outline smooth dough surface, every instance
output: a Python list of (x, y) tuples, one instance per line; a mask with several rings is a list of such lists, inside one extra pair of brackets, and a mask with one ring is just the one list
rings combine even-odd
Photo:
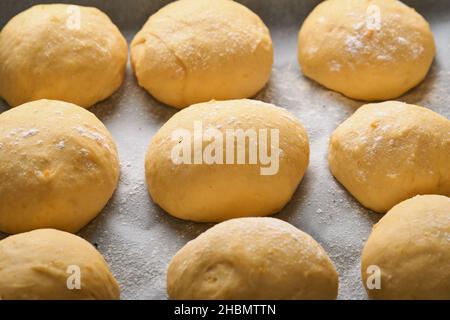
[(213, 300), (218, 299), (222, 300), (287, 299), (297, 300), (318, 299), (328, 300), (336, 299), (338, 292), (338, 275), (333, 264), (321, 246), (310, 236), (284, 221), (271, 218), (241, 218), (227, 221), (213, 227), (185, 246), (173, 258), (168, 270), (167, 280), (168, 294), (171, 299), (197, 300), (202, 299)]
[(161, 102), (182, 109), (192, 104), (213, 100), (226, 100), (252, 97), (265, 86), (270, 76), (273, 60), (273, 51), (271, 38), (268, 29), (257, 15), (242, 5), (231, 0), (180, 0), (166, 6), (152, 16), (133, 40), (131, 52), (132, 64), (140, 85)]
[[(427, 195), (425, 196), (418, 196), (400, 203), (387, 213), (375, 227), (365, 246), (362, 257), (362, 277), (370, 299), (437, 299), (450, 300), (450, 198), (436, 195)], [(381, 290), (367, 289), (368, 267), (375, 265), (381, 269)]]
[(128, 55), (127, 42), (118, 29), (104, 13), (95, 8), (57, 4), (50, 5), (37, 5), (15, 16), (3, 29), (0, 34), (0, 95), (13, 107), (32, 101), (42, 99), (49, 99), (66, 101), (84, 107), (89, 107), (113, 94), (123, 82)]
[(300, 31), (298, 55), (302, 71), (308, 77), (328, 88), (355, 99), (370, 101), (379, 101), (397, 98), (420, 83), (426, 76), (435, 55), (435, 43), (430, 27), (423, 17), (413, 9), (396, 0), (328, 0), (320, 3), (306, 19)]
[[(279, 212), (291, 198), (303, 177), (309, 163), (309, 146), (308, 135), (300, 122), (286, 110), (273, 105), (253, 100), (230, 100), (220, 102), (214, 101), (194, 105), (177, 113), (161, 128), (151, 141), (146, 158), (146, 177), (149, 190), (154, 201), (170, 214), (181, 219), (203, 222), (218, 222), (233, 218), (253, 216), (266, 216)], [(270, 166), (262, 164), (260, 156), (255, 164), (250, 164), (249, 160), (250, 142), (246, 139), (245, 150), (247, 160), (245, 164), (237, 164), (237, 147), (234, 151), (234, 164), (226, 164), (226, 140), (227, 130), (235, 131), (240, 129), (244, 131), (251, 130), (257, 131), (267, 129), (267, 133), (258, 137), (267, 137), (272, 130), (279, 130), (279, 167), (275, 175), (261, 175), (261, 169)], [(173, 148), (180, 142), (172, 137), (177, 129), (187, 129), (191, 138), (191, 151), (195, 148), (194, 128), (196, 121), (201, 121), (204, 129), (217, 128), (225, 138), (223, 144), (223, 164), (208, 164), (204, 162), (200, 164), (175, 164), (171, 156)], [(202, 140), (203, 151), (213, 141)], [(234, 138), (235, 146), (238, 138)]]
[(116, 147), (108, 130), (92, 113), (75, 105), (59, 101), (39, 100), (12, 109), (0, 115), (0, 231), (8, 233), (18, 233), (41, 228), (53, 228), (76, 233), (99, 213), (112, 195), (118, 183), (119, 171), (119, 162)]
[(337, 179), (355, 197), (366, 207), (380, 213), (385, 213), (397, 204), (416, 195), (425, 194), (438, 194), (450, 196), (450, 120), (426, 108), (394, 101), (365, 105), (359, 109), (348, 119), (336, 129), (331, 138), (329, 153), (329, 162), (332, 173)]
[[(91, 244), (79, 237), (68, 233), (51, 229), (41, 229), (30, 232), (8, 237), (0, 242), (0, 300), (84, 300), (88, 299), (105, 300), (120, 299), (120, 288), (103, 257)], [(81, 289), (69, 290), (77, 283), (70, 277), (79, 271)], [(80, 268), (75, 270), (74, 266)]]

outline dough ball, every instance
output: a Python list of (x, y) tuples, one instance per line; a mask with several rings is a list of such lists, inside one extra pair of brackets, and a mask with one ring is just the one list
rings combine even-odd
[(292, 197), (304, 175), (309, 162), (309, 145), (307, 133), (299, 121), (286, 110), (263, 102), (251, 100), (230, 100), (219, 102), (213, 101), (192, 106), (179, 112), (168, 121), (153, 138), (146, 157), (146, 176), (148, 188), (154, 201), (170, 214), (181, 219), (202, 222), (218, 222), (233, 218), (248, 216), (265, 216), (279, 212)]
[(242, 5), (230, 0), (180, 0), (167, 5), (151, 17), (134, 39), (131, 46), (132, 62), (139, 84), (161, 102), (179, 108), (183, 108), (195, 103), (204, 102), (214, 99), (219, 100), (246, 98), (256, 95), (266, 84), (270, 76), (273, 60), (273, 51), (271, 38), (268, 29), (257, 15)]
[(111, 136), (106, 128), (93, 114), (82, 108), (65, 102), (44, 100), (39, 100), (15, 108), (0, 115), (0, 231), (11, 233), (19, 233), (41, 228), (53, 228), (76, 233), (99, 213), (112, 195), (118, 183), (119, 171), (119, 163), (116, 148)]
[[(120, 298), (120, 288), (102, 256), (91, 244), (79, 237), (68, 233), (51, 229), (42, 229), (13, 236), (0, 241), (0, 300), (82, 300), (86, 299), (107, 300)], [(78, 278), (80, 287), (76, 287)]]
[(329, 153), (329, 162), (332, 173), (344, 187), (366, 207), (380, 213), (384, 213), (400, 202), (420, 194), (440, 194), (450, 196), (450, 121), (444, 117), (425, 108), (393, 101), (376, 104), (369, 104), (362, 107), (336, 129), (331, 138)]
[[(373, 299), (441, 299), (450, 300), (450, 198), (436, 195), (414, 197), (399, 204), (389, 211), (374, 228), (365, 246), (362, 257), (362, 277), (369, 297)], [(374, 272), (366, 272), (370, 266), (378, 266), (381, 276), (380, 289), (373, 288), (374, 280), (369, 278)]]
[(420, 83), (425, 77), (432, 63), (435, 53), (434, 39), (429, 25), (422, 16), (413, 9), (398, 1), (390, 0), (327, 0), (318, 5), (304, 22), (299, 34), (299, 61), (303, 74), (330, 89), (354, 99), (373, 101), (395, 99)]
[(120, 86), (124, 78), (128, 55), (127, 42), (118, 29), (105, 14), (95, 8), (58, 4), (51, 5), (37, 5), (21, 13), (12, 19), (4, 28), (0, 34), (0, 95), (12, 106), (17, 106), (27, 102), (42, 99), (50, 99), (66, 101), (85, 107), (89, 107), (113, 94)]
[(168, 269), (167, 282), (169, 298), (183, 300), (217, 299), (222, 300), (237, 299), (241, 300), (316, 299), (336, 299), (338, 292), (338, 275), (333, 264), (321, 246), (310, 236), (284, 221), (271, 218), (241, 218), (228, 221), (215, 226), (190, 242), (175, 255)]

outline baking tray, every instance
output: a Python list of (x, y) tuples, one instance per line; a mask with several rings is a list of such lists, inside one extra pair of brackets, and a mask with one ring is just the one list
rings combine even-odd
[[(339, 299), (367, 299), (360, 277), (360, 256), (365, 241), (370, 233), (372, 227), (382, 216), (362, 207), (329, 173), (327, 158), (328, 141), (333, 130), (363, 103), (351, 100), (325, 89), (302, 76), (297, 61), (297, 34), (304, 18), (321, 1), (305, 0), (246, 0), (241, 2), (259, 15), (269, 27), (275, 47), (275, 60), (272, 77), (268, 85), (256, 98), (288, 109), (300, 119), (309, 133), (311, 148), (311, 162), (306, 175), (292, 200), (282, 212), (274, 217), (285, 220), (311, 235), (324, 247), (337, 267), (340, 277)], [(144, 159), (148, 144), (155, 133), (177, 110), (160, 104), (138, 86), (130, 66), (128, 66), (126, 80), (120, 90), (109, 99), (90, 109), (110, 130), (118, 146), (121, 162), (121, 177), (119, 187), (104, 211), (78, 234), (95, 245), (105, 257), (121, 286), (122, 299), (166, 299), (166, 270), (172, 256), (187, 242), (208, 229), (211, 225), (186, 222), (173, 218), (151, 202), (147, 192), (144, 175)], [(431, 24), (437, 45), (437, 57), (427, 78), (421, 85), (398, 100), (425, 106), (449, 118), (450, 116), (450, 2), (446, 0), (403, 1), (423, 14)], [(125, 35), (129, 42), (150, 16), (170, 1), (146, 0), (94, 0), (74, 1), (70, 3), (97, 7), (108, 14)], [(0, 29), (13, 16), (34, 4), (52, 1), (2, 0), (0, 4)], [(0, 100), (0, 112), (7, 110), (6, 103)], [(63, 4), (69, 1), (57, 0)]]

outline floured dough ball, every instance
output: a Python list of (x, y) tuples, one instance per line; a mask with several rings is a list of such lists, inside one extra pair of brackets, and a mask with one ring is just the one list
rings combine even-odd
[(128, 55), (127, 42), (118, 29), (104, 13), (95, 8), (58, 4), (50, 5), (37, 5), (21, 13), (12, 19), (4, 28), (0, 34), (0, 95), (12, 106), (17, 106), (27, 102), (42, 99), (50, 99), (66, 101), (85, 107), (89, 107), (113, 94), (123, 82)]
[[(436, 195), (428, 195), (426, 196), (416, 196), (397, 205), (387, 213), (375, 227), (365, 246), (362, 257), (362, 277), (369, 297), (373, 299), (439, 299), (450, 300), (450, 198)], [(380, 277), (377, 284), (376, 276)]]
[(444, 117), (425, 108), (394, 101), (375, 104), (369, 104), (362, 107), (336, 129), (331, 138), (329, 153), (329, 162), (332, 173), (347, 189), (354, 196), (366, 207), (381, 213), (387, 212), (395, 205), (416, 195), (423, 194), (435, 194), (450, 195), (450, 121)]
[(112, 195), (118, 183), (119, 171), (119, 163), (116, 148), (111, 136), (103, 124), (91, 113), (80, 107), (60, 101), (40, 100), (14, 108), (0, 115), (0, 231), (11, 233), (18, 233), (41, 228), (53, 228), (76, 233), (99, 213)]
[(340, 183), (367, 208), (383, 213), (402, 201), (419, 194), (435, 194), (450, 195), (450, 121), (444, 117), (428, 109), (404, 103), (392, 101), (382, 103), (364, 105), (336, 129), (331, 137), (329, 153), (329, 160), (331, 171)]
[(179, 112), (168, 121), (153, 138), (146, 157), (146, 176), (148, 188), (154, 201), (170, 214), (181, 219), (203, 222), (218, 222), (233, 218), (248, 216), (265, 216), (279, 212), (291, 198), (303, 177), (309, 162), (309, 145), (307, 133), (300, 122), (286, 110), (263, 102), (251, 100), (230, 100), (219, 102), (213, 101), (192, 106)]
[(271, 218), (241, 218), (228, 221), (215, 226), (204, 233), (181, 249), (172, 260), (168, 270), (167, 279), (168, 294), (171, 299), (184, 300), (279, 300), (336, 299), (338, 292), (338, 275), (333, 264), (321, 246), (310, 236), (284, 221)]
[(273, 51), (271, 38), (268, 29), (257, 15), (242, 5), (231, 0), (180, 0), (167, 5), (151, 17), (134, 39), (131, 46), (132, 62), (139, 84), (161, 102), (179, 108), (183, 108), (195, 103), (204, 102), (214, 99), (223, 100), (253, 97), (265, 86), (270, 76), (273, 60)]
[(299, 62), (305, 75), (330, 89), (341, 93), (351, 98), (370, 101), (386, 100), (397, 98), (420, 83), (425, 77), (432, 63), (435, 53), (435, 43), (430, 27), (423, 17), (413, 9), (396, 0), (327, 0), (318, 5), (304, 22), (299, 34)]
[(87, 299), (108, 300), (120, 298), (120, 288), (103, 257), (91, 244), (79, 237), (68, 233), (51, 229), (42, 229), (9, 237), (0, 242), (0, 300), (83, 300)]

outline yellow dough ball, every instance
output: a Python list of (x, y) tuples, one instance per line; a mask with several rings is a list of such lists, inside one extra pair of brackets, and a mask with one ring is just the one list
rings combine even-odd
[(43, 99), (49, 99), (66, 101), (84, 107), (89, 107), (113, 94), (123, 82), (128, 55), (127, 42), (118, 29), (104, 13), (95, 8), (58, 4), (50, 5), (37, 5), (15, 16), (3, 29), (0, 34), (0, 95), (13, 107), (32, 101)]
[(338, 292), (338, 275), (333, 264), (321, 246), (310, 236), (284, 221), (271, 218), (240, 218), (221, 223), (210, 229), (181, 249), (172, 260), (168, 270), (167, 279), (168, 294), (170, 298), (180, 300), (297, 300), (321, 299), (326, 300), (336, 299)]
[(264, 87), (270, 76), (273, 60), (273, 51), (271, 38), (268, 29), (257, 15), (242, 5), (231, 0), (180, 0), (166, 6), (152, 16), (136, 36), (131, 45), (132, 64), (140, 85), (161, 102), (179, 108), (183, 108), (195, 103), (206, 102), (213, 99), (220, 100), (247, 98), (254, 96)]
[(416, 195), (423, 194), (435, 194), (450, 195), (450, 121), (444, 117), (428, 109), (395, 101), (374, 104), (369, 104), (362, 107), (336, 129), (331, 138), (329, 153), (329, 162), (332, 173), (347, 189), (354, 196), (366, 207), (381, 213), (387, 212), (395, 205)]
[(68, 233), (51, 229), (41, 229), (30, 232), (8, 237), (0, 242), (0, 300), (83, 300), (88, 299), (105, 300), (120, 299), (120, 288), (103, 257), (91, 244), (79, 237)]
[(286, 110), (263, 102), (251, 100), (230, 100), (218, 102), (213, 101), (192, 106), (179, 112), (168, 121), (153, 138), (146, 157), (146, 177), (149, 190), (154, 201), (170, 214), (181, 219), (203, 222), (218, 222), (233, 218), (249, 216), (265, 216), (279, 212), (291, 198), (303, 177), (309, 162), (309, 145), (307, 133), (300, 122)]
[[(362, 277), (369, 297), (373, 299), (437, 299), (450, 300), (450, 198), (436, 195), (428, 195), (426, 196), (418, 196), (400, 203), (387, 213), (375, 227), (365, 246), (362, 257)], [(380, 277), (377, 284), (376, 276)]]
[(397, 98), (420, 83), (426, 76), (435, 55), (435, 43), (429, 25), (422, 16), (413, 9), (396, 0), (328, 0), (320, 3), (306, 19), (299, 33), (298, 58), (304, 75), (330, 89), (341, 93), (350, 98), (369, 101), (387, 100)]
[(12, 109), (0, 115), (0, 231), (11, 233), (18, 233), (41, 228), (53, 228), (76, 233), (99, 213), (112, 195), (118, 183), (119, 171), (119, 161), (115, 145), (107, 129), (92, 113), (75, 105), (59, 101), (39, 100)]

